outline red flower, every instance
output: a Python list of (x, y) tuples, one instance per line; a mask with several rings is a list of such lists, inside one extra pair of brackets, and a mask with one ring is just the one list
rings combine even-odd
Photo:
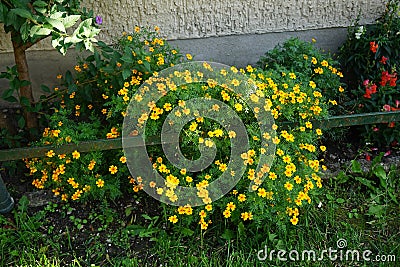
[(385, 62), (389, 59), (383, 56), (382, 57), (380, 61), (380, 63), (385, 64), (387, 63)]
[(390, 84), (388, 85), (394, 87), (396, 86), (397, 78), (397, 73), (389, 74), (388, 71), (383, 71), (382, 73), (381, 80), (380, 84), (383, 86), (386, 86), (388, 82)]
[(388, 126), (390, 128), (394, 128), (395, 126), (395, 122), (390, 122)]
[(367, 155), (366, 153), (365, 158), (367, 161), (371, 161), (371, 157), (368, 153)]
[(375, 94), (377, 91), (377, 86), (374, 84), (371, 85), (367, 84), (366, 87), (366, 91), (364, 95), (365, 98), (369, 98), (370, 99), (372, 94)]
[(377, 42), (370, 42), (370, 49), (373, 53), (377, 53), (376, 52), (378, 48), (378, 44), (375, 43)]
[(390, 105), (386, 104), (383, 106), (384, 111), (390, 111), (391, 109)]

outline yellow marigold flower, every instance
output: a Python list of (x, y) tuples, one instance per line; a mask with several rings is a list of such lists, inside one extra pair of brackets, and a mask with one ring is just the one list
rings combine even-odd
[(76, 150), (73, 152), (72, 153), (73, 159), (79, 159), (80, 157), (80, 153)]
[(230, 203), (227, 203), (226, 209), (227, 209), (234, 211), (236, 207), (236, 206), (233, 202), (228, 202)]
[(259, 188), (258, 191), (258, 196), (259, 196), (263, 198), (265, 198), (267, 194), (266, 190), (263, 188)]
[(66, 194), (62, 194), (61, 197), (62, 202), (63, 201), (67, 201), (68, 199), (68, 195)]
[(308, 121), (305, 123), (306, 128), (312, 129), (312, 123)]
[(163, 188), (157, 188), (157, 190), (156, 191), (158, 195), (162, 195), (164, 190)]
[(322, 135), (322, 130), (320, 129), (316, 129), (317, 136), (318, 135)]
[(196, 122), (192, 122), (189, 128), (190, 131), (195, 131), (197, 128), (198, 124)]
[(212, 140), (207, 139), (206, 141), (205, 139), (205, 145), (208, 147), (213, 147), (214, 144)]
[(193, 58), (191, 54), (186, 54), (186, 58), (189, 60), (192, 60)]
[(277, 179), (277, 175), (273, 172), (271, 172), (269, 173), (269, 177), (272, 181), (273, 180)]
[(206, 230), (208, 228), (208, 224), (206, 222), (202, 221), (200, 222), (201, 230)]
[(110, 173), (113, 174), (117, 173), (118, 169), (116, 166), (113, 165), (112, 164), (109, 168)]
[(126, 159), (127, 160), (125, 156), (123, 156), (119, 159), (121, 163), (126, 163)]
[(182, 175), (185, 175), (187, 171), (185, 168), (183, 169), (181, 169), (180, 172)]
[(55, 152), (52, 150), (51, 150), (47, 152), (46, 155), (46, 156), (51, 158), (51, 157), (55, 156)]
[(239, 194), (238, 197), (238, 201), (240, 202), (244, 202), (246, 200), (246, 196), (243, 194)]
[(242, 104), (238, 103), (237, 102), (234, 106), (237, 111), (239, 112), (243, 110), (243, 108)]
[(99, 178), (96, 182), (97, 187), (101, 188), (104, 187), (104, 180), (100, 179)]
[(229, 218), (231, 215), (231, 213), (229, 209), (227, 209), (223, 212), (223, 216), (226, 218)]
[(313, 56), (311, 61), (313, 65), (314, 63), (314, 65), (318, 63), (317, 59), (314, 57)]
[(251, 212), (243, 212), (245, 213), (241, 213), (241, 217), (244, 221), (248, 220), (252, 220), (253, 218), (253, 216)]
[(207, 213), (203, 210), (202, 209), (199, 213), (200, 218), (205, 218), (207, 215)]
[(174, 224), (178, 222), (178, 219), (176, 215), (172, 215), (174, 216), (170, 216), (168, 219), (170, 222)]
[(189, 183), (193, 182), (193, 178), (189, 176), (186, 176), (185, 180), (187, 180), (185, 181)]
[(213, 111), (219, 111), (220, 107), (218, 104), (214, 104), (212, 107)]
[(290, 220), (290, 221), (293, 225), (297, 225), (299, 220), (298, 219), (296, 216), (293, 216)]
[(345, 91), (343, 87), (341, 85), (338, 90), (340, 91), (338, 92), (342, 92), (341, 93)]
[(229, 138), (235, 138), (236, 137), (236, 133), (233, 131), (229, 131), (228, 134)]
[(291, 182), (286, 182), (284, 186), (288, 191), (291, 191), (293, 188), (293, 184), (289, 183)]
[(310, 81), (309, 84), (309, 86), (313, 88), (314, 90), (316, 87), (316, 83), (314, 81)]
[(274, 137), (272, 140), (274, 144), (279, 144), (280, 143), (280, 139), (278, 137)]

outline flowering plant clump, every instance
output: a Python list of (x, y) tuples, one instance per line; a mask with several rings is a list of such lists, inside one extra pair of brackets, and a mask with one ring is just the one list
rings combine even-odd
[[(115, 46), (111, 47), (99, 41), (99, 46), (93, 54), (82, 60), (74, 67), (74, 72), (68, 71), (63, 75), (58, 76), (61, 82), (61, 86), (54, 88), (54, 95), (61, 99), (56, 105), (56, 110), (49, 118), (49, 127), (44, 130), (43, 135), (37, 145), (59, 145), (67, 143), (78, 143), (85, 140), (112, 139), (120, 136), (125, 111), (132, 96), (143, 81), (158, 71), (180, 62), (182, 55), (176, 50), (171, 48), (160, 35), (157, 28), (154, 32), (136, 27), (132, 34), (124, 33)], [(55, 194), (65, 201), (70, 200), (81, 200), (106, 197), (117, 198), (127, 188), (136, 192), (141, 191), (141, 180), (130, 176), (125, 163), (126, 159), (121, 150), (111, 150), (103, 152), (96, 152), (80, 153), (78, 149), (72, 153), (56, 155), (51, 149), (40, 159), (26, 160), (26, 164), (34, 178), (33, 183), (37, 188), (51, 188)]]
[[(329, 108), (338, 105), (336, 101), (325, 97), (324, 92), (328, 87), (319, 85), (315, 80), (329, 71), (339, 77), (338, 71), (329, 62), (304, 54), (300, 60), (314, 65), (313, 75), (309, 77), (282, 66), (279, 70), (268, 68), (264, 70), (247, 66), (244, 70), (233, 67), (215, 70), (209, 63), (203, 63), (202, 69), (177, 71), (169, 74), (186, 82), (179, 85), (158, 76), (163, 70), (182, 61), (182, 55), (172, 48), (156, 33), (138, 28), (131, 34), (123, 34), (116, 47), (110, 47), (100, 42), (98, 51), (76, 65), (74, 74), (68, 72), (60, 78), (63, 85), (53, 90), (62, 99), (54, 114), (50, 116), (50, 127), (46, 128), (39, 143), (56, 145), (93, 139), (122, 137), (122, 123), (132, 112), (127, 108), (130, 101), (143, 109), (143, 113), (131, 124), (145, 130), (147, 142), (158, 139), (163, 127), (177, 123), (173, 118), (194, 117), (186, 122), (179, 134), (179, 146), (183, 156), (192, 161), (200, 158), (205, 148), (215, 151), (215, 157), (207, 168), (197, 171), (176, 167), (164, 153), (162, 145), (146, 145), (147, 152), (153, 170), (163, 177), (163, 181), (150, 181), (142, 175), (130, 175), (127, 165), (129, 157), (120, 150), (84, 153), (77, 150), (67, 154), (56, 155), (51, 149), (40, 159), (25, 160), (34, 178), (33, 183), (37, 188), (49, 188), (64, 201), (103, 197), (117, 197), (127, 188), (131, 191), (151, 190), (162, 199), (170, 203), (183, 203), (177, 206), (162, 204), (169, 222), (178, 230), (196, 225), (205, 231), (212, 222), (232, 224), (242, 227), (246, 224), (259, 227), (269, 222), (287, 221), (296, 226), (300, 221), (301, 208), (312, 202), (312, 197), (322, 186), (321, 171), (325, 169), (317, 154), (327, 148), (319, 143), (323, 131), (313, 125), (313, 121), (328, 116)], [(231, 168), (230, 159), (236, 139), (243, 138), (237, 131), (227, 130), (235, 115), (243, 122), (248, 145), (235, 163), (244, 173), (244, 177)], [(222, 198), (213, 198), (210, 185), (220, 177), (234, 177), (240, 175), (239, 180)], [(192, 206), (179, 199), (175, 190), (179, 185), (198, 190), (196, 195), (201, 201), (201, 205)], [(200, 101), (191, 106), (191, 99), (218, 100), (220, 104), (213, 103), (208, 109), (210, 113), (221, 114), (222, 122), (196, 112), (196, 107), (205, 104)], [(156, 101), (147, 100), (145, 96), (151, 85), (156, 85), (156, 91), (163, 97)], [(275, 120), (267, 131), (262, 130), (258, 121), (266, 120), (269, 116)], [(277, 154), (271, 158), (271, 164), (261, 164), (265, 154), (271, 153), (271, 148)], [(216, 71), (227, 80), (202, 79)], [(234, 91), (244, 82), (253, 89), (243, 92)], [(140, 135), (139, 131), (132, 130), (129, 134), (133, 137)], [(243, 75), (243, 80), (232, 78), (237, 74)], [(333, 90), (339, 90), (339, 85), (334, 84)], [(294, 123), (287, 126), (284, 121)], [(235, 113), (225, 112), (228, 108)]]
[[(180, 149), (186, 158), (197, 159), (200, 155), (199, 146), (217, 147), (216, 158), (207, 169), (197, 173), (191, 173), (185, 168), (175, 168), (165, 157), (161, 146), (153, 146), (148, 151), (154, 170), (160, 173), (166, 180), (165, 184), (150, 180), (147, 186), (170, 203), (181, 201), (174, 190), (179, 186), (183, 186), (197, 188), (197, 196), (202, 199), (204, 205), (195, 207), (184, 203), (177, 208), (173, 206), (166, 206), (169, 221), (176, 226), (179, 231), (193, 223), (199, 225), (202, 230), (207, 230), (211, 223), (220, 223), (221, 217), (227, 223), (232, 223), (240, 227), (247, 223), (261, 228), (267, 222), (289, 221), (294, 225), (298, 225), (301, 207), (313, 202), (311, 197), (323, 184), (319, 173), (326, 168), (318, 158), (318, 153), (327, 150), (325, 146), (319, 145), (319, 139), (322, 135), (322, 130), (314, 127), (311, 121), (327, 117), (329, 107), (337, 103), (333, 100), (327, 100), (313, 81), (304, 82), (298, 79), (296, 73), (283, 69), (279, 72), (272, 70), (262, 71), (249, 66), (239, 70), (235, 68), (216, 70), (228, 77), (233, 73), (241, 72), (249, 76), (249, 82), (255, 86), (253, 92), (247, 95), (234, 94), (232, 89), (241, 83), (234, 79), (221, 84), (214, 80), (177, 87), (168, 80), (166, 86), (158, 80), (161, 91), (171, 85), (174, 89), (157, 103), (146, 103), (152, 112), (150, 117), (144, 112), (138, 119), (139, 125), (147, 120), (146, 129), (150, 135), (160, 132), (164, 122), (172, 114), (178, 118), (187, 116), (194, 111), (185, 104), (191, 99), (200, 97), (216, 99), (230, 106), (245, 123), (247, 133), (250, 141), (249, 149), (240, 155), (241, 159), (240, 164), (245, 167), (244, 175), (232, 190), (221, 199), (214, 201), (209, 190), (213, 182), (226, 173), (233, 177), (238, 174), (229, 167), (231, 141), (238, 137), (234, 131), (227, 131), (217, 122), (195, 114), (195, 119), (186, 124), (180, 135)], [(270, 112), (276, 122), (272, 127), (272, 131), (262, 132), (255, 121), (262, 110)], [(272, 166), (264, 165), (257, 167), (260, 159), (266, 152), (268, 147), (261, 145), (265, 139), (276, 147), (276, 156)], [(209, 72), (216, 71), (204, 62), (204, 69), (193, 72), (186, 70), (173, 74), (186, 80), (194, 81)], [(213, 104), (209, 108), (217, 114), (222, 109), (221, 105)], [(297, 122), (296, 126), (283, 126), (282, 121)], [(250, 108), (249, 103), (259, 103), (263, 99), (261, 107)], [(137, 97), (136, 101), (143, 101), (144, 97)], [(176, 124), (173, 119), (167, 123)], [(232, 119), (227, 115), (226, 120)]]
[[(373, 25), (361, 26), (357, 23), (352, 27), (349, 28), (347, 40), (340, 49), (340, 55), (350, 79), (349, 84), (352, 90), (354, 106), (357, 113), (386, 111), (393, 111), (400, 110), (400, 97), (398, 77), (398, 67), (400, 60), (400, 35), (399, 0), (388, 0), (386, 11), (383, 16)], [(366, 141), (375, 143), (382, 146), (386, 146), (399, 140), (396, 140), (400, 133), (399, 125), (394, 122), (386, 124), (366, 126), (361, 131)]]
[(347, 99), (345, 92), (345, 85), (341, 81), (343, 74), (339, 67), (339, 63), (328, 54), (324, 53), (319, 49), (315, 47), (316, 40), (312, 38), (312, 42), (303, 41), (297, 38), (292, 38), (268, 52), (257, 62), (258, 66), (264, 69), (274, 69), (280, 72), (282, 68), (295, 72), (300, 80), (307, 82), (310, 80), (319, 88), (324, 96), (331, 99), (336, 99), (338, 105), (330, 109), (331, 115), (343, 114), (343, 106), (342, 106)]

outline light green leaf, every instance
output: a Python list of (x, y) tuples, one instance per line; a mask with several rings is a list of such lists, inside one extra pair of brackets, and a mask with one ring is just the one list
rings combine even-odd
[(80, 15), (72, 15), (65, 17), (62, 22), (65, 28), (69, 28), (73, 26), (80, 18)]
[(59, 46), (60, 44), (60, 38), (55, 38), (57, 39), (53, 39), (52, 42), (52, 46), (55, 48)]
[(38, 26), (38, 28), (33, 28), (32, 26), (31, 32), (29, 34), (30, 36), (39, 35), (47, 35), (51, 34), (52, 30), (47, 28), (43, 28), (43, 26)]
[(59, 20), (51, 18), (46, 18), (46, 21), (53, 27), (64, 33), (66, 32), (66, 30), (62, 22)]
[(65, 12), (54, 12), (56, 13), (52, 13), (50, 16), (51, 19), (55, 19), (56, 20), (61, 21), (63, 15), (67, 13)]
[(21, 26), (20, 30), (21, 36), (23, 41), (26, 41), (28, 38), (30, 34), (29, 23), (28, 25), (27, 21)]

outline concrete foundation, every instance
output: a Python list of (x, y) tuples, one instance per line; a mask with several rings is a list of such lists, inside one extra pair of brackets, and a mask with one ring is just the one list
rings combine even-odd
[[(254, 65), (264, 53), (279, 44), (292, 37), (298, 37), (303, 40), (310, 41), (314, 37), (317, 41), (316, 46), (330, 52), (334, 53), (346, 38), (347, 31), (346, 28), (332, 28), (328, 29), (285, 32), (275, 33), (255, 34), (251, 34), (227, 36), (177, 40), (169, 41), (173, 47), (178, 47), (183, 54), (189, 53), (193, 55), (195, 60), (204, 60), (242, 67), (249, 64)], [(40, 89), (40, 84), (45, 84), (51, 88), (58, 85), (57, 75), (65, 73), (66, 70), (73, 69), (79, 55), (75, 50), (70, 50), (65, 57), (54, 50), (43, 50), (41, 51), (33, 50), (27, 52), (29, 68), (34, 90), (34, 95), (36, 99), (43, 93)], [(6, 67), (14, 65), (13, 53), (0, 53), (0, 71), (4, 71)], [(0, 80), (0, 93), (2, 93), (7, 86), (5, 79)], [(0, 100), (0, 107), (6, 107), (11, 104)]]

